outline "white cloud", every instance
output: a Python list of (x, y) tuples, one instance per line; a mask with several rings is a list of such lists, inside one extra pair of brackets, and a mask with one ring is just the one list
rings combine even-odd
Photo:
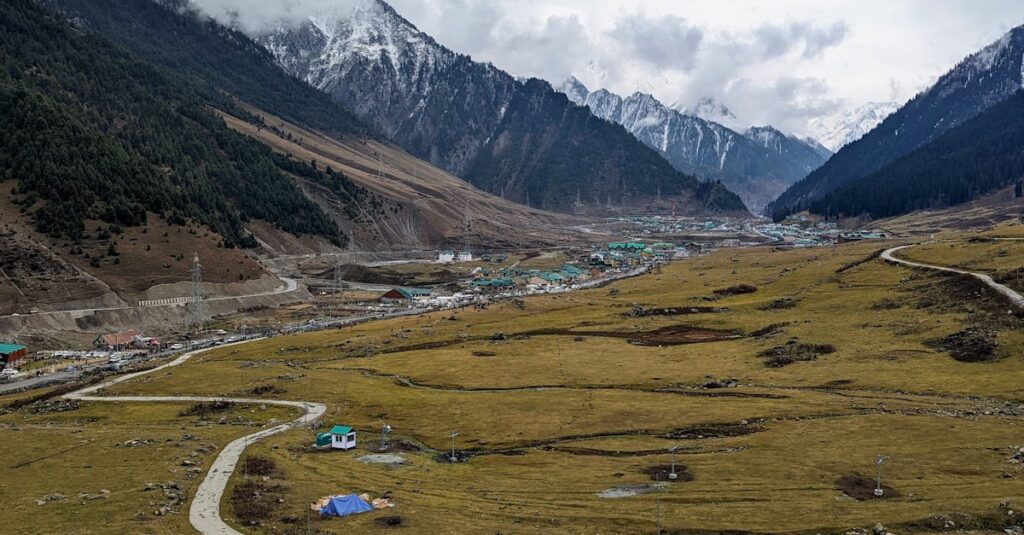
[(650, 18), (641, 14), (634, 14), (620, 19), (607, 34), (611, 39), (621, 45), (623, 53), (635, 60), (644, 62), (656, 68), (661, 69), (688, 71), (694, 68), (704, 34), (702, 29), (691, 25), (683, 18), (671, 15), (655, 18)]
[[(257, 31), (280, 23), (289, 24), (298, 23), (312, 15), (326, 3), (322, 0), (191, 0), (194, 4), (200, 7), (208, 14), (224, 23), (233, 25), (247, 31)], [(341, 6), (352, 5), (357, 0), (330, 0), (329, 3)]]

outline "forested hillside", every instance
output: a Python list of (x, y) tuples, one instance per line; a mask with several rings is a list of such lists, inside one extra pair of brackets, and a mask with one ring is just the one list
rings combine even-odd
[(277, 116), (337, 135), (352, 134), (363, 136), (370, 134), (369, 129), (347, 109), (328, 95), (285, 73), (278, 67), (272, 55), (241, 32), (231, 29), (195, 12), (187, 0), (41, 0), (43, 5), (67, 17), (85, 30), (99, 34), (147, 61), (165, 66), (200, 83), (209, 84)]
[[(264, 219), (293, 234), (317, 234), (340, 244), (343, 238), (335, 224), (314, 204), (307, 200), (276, 162), (282, 162), (267, 147), (227, 128), (222, 120), (209, 109), (213, 106), (246, 117), (223, 93), (137, 59), (103, 39), (71, 28), (63, 19), (45, 12), (33, 0), (10, 0), (0, 4), (0, 124), (0, 169), (4, 180), (17, 180), (14, 192), (22, 211), (31, 215), (41, 232), (77, 239), (85, 233), (85, 220), (98, 220), (117, 226), (140, 225), (150, 211), (175, 224), (192, 219), (220, 233), (226, 246), (253, 246), (256, 242), (244, 227), (246, 219)], [(340, 178), (304, 168), (330, 183)]]
[(863, 179), (833, 192), (809, 206), (812, 212), (830, 216), (858, 216), (864, 214), (877, 218), (893, 216), (921, 209), (939, 208), (969, 201), (994, 190), (1016, 184), (1019, 191), (1024, 171), (1024, 92), (1018, 92), (1008, 99), (948, 132), (939, 138)]

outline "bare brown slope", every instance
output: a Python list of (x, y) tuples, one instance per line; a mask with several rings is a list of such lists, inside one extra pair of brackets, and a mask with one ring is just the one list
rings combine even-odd
[(1010, 187), (960, 205), (937, 210), (921, 210), (900, 216), (872, 221), (865, 226), (884, 228), (899, 233), (920, 235), (946, 231), (979, 230), (1020, 217), (1024, 212), (1024, 205), (1019, 198), (1015, 198), (1013, 188)]
[[(261, 265), (242, 250), (221, 247), (222, 237), (206, 228), (192, 223), (186, 226), (171, 225), (152, 213), (144, 226), (124, 228), (120, 235), (103, 232), (110, 226), (96, 221), (86, 221), (86, 236), (78, 244), (66, 239), (53, 239), (38, 232), (27, 214), (21, 213), (8, 197), (0, 197), (0, 315), (31, 312), (36, 309), (43, 311), (115, 306), (133, 304), (138, 300), (187, 295), (187, 291), (170, 285), (189, 281), (193, 255), (198, 254), (204, 267), (204, 281), (216, 285), (208, 288), (213, 296), (232, 292), (230, 286), (243, 282), (267, 280), (258, 284), (276, 285)], [(0, 182), (0, 190), (9, 191), (14, 181)]]
[(230, 127), (256, 138), (277, 150), (305, 162), (315, 161), (318, 168), (329, 166), (375, 194), (382, 200), (379, 206), (358, 206), (358, 217), (347, 216), (343, 208), (347, 200), (338, 198), (321, 186), (300, 180), (300, 185), (309, 196), (328, 211), (342, 227), (352, 234), (355, 248), (372, 250), (429, 248), (461, 245), (466, 238), (466, 228), (468, 222), (470, 244), (475, 248), (497, 249), (580, 242), (584, 235), (571, 227), (582, 222), (579, 218), (530, 208), (483, 192), (456, 177), (389, 144), (356, 138), (335, 138), (293, 124), (254, 108), (248, 110), (264, 119), (269, 128), (257, 126), (230, 115), (221, 113)]

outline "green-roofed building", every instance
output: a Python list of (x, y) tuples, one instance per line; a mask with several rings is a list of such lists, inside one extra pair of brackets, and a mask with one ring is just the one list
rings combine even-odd
[(641, 251), (646, 248), (645, 244), (637, 242), (609, 242), (608, 245), (608, 249), (612, 251), (616, 250), (637, 251)]
[(514, 283), (511, 278), (505, 277), (496, 277), (498, 278), (486, 279), (478, 279), (474, 280), (469, 283), (469, 288), (496, 289), (514, 286)]
[(27, 347), (18, 344), (8, 343), (0, 343), (0, 363), (3, 369), (10, 369), (17, 368), (21, 362), (27, 355)]
[(316, 447), (330, 447), (333, 449), (338, 449), (347, 450), (355, 448), (356, 444), (356, 433), (352, 427), (343, 425), (335, 425), (328, 431), (317, 434), (316, 439)]
[(432, 295), (429, 289), (401, 287), (396, 287), (381, 296), (381, 301), (403, 301), (410, 300), (416, 297), (424, 297)]
[(538, 276), (546, 281), (554, 283), (555, 282), (560, 282), (564, 281), (565, 277), (561, 274), (556, 272), (543, 272)]
[(560, 268), (560, 273), (567, 278), (575, 279), (587, 273), (578, 267), (571, 264), (565, 264)]

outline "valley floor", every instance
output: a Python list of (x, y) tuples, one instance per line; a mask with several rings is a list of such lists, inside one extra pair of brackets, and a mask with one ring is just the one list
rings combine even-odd
[[(386, 531), (398, 523), (409, 533), (639, 533), (663, 528), (674, 533), (753, 532), (840, 533), (881, 523), (898, 534), (969, 530), (998, 533), (1014, 523), (1024, 496), (1023, 454), (1024, 405), (1019, 377), (1024, 373), (1024, 321), (998, 295), (969, 278), (893, 265), (878, 259), (881, 248), (899, 245), (861, 242), (836, 247), (777, 251), (764, 247), (726, 250), (662, 267), (661, 271), (601, 288), (492, 305), (484, 310), (447, 311), (214, 349), (184, 364), (106, 389), (104, 395), (250, 397), (326, 403), (323, 425), (349, 424), (359, 431), (360, 447), (351, 453), (315, 450), (312, 429), (293, 430), (250, 446), (247, 454), (273, 468), (253, 474), (236, 470), (220, 508), (231, 525), (244, 533), (306, 533), (307, 504), (324, 495), (352, 492), (391, 496), (397, 507), (340, 520), (310, 519), (318, 533)], [(67, 408), (49, 400), (0, 414), (0, 438), (8, 450), (0, 470), (9, 523), (24, 532), (179, 533), (188, 525), (185, 505), (163, 514), (146, 483), (174, 478), (190, 498), (198, 479), (184, 459), (205, 467), (216, 448), (253, 428), (294, 417), (263, 405), (234, 406), (205, 419), (169, 405), (83, 403)], [(952, 241), (899, 253), (919, 261), (988, 267), (1000, 273), (1024, 264), (1024, 242), (1000, 243), (1001, 257), (964, 235), (951, 235)], [(391, 451), (405, 459), (402, 465), (366, 464), (359, 459), (377, 449), (382, 423), (392, 424)], [(877, 454), (890, 457), (883, 467), (884, 498), (871, 496)], [(182, 434), (196, 434), (213, 448), (197, 454)], [(1024, 227), (1011, 224), (981, 237), (1016, 236)], [(461, 463), (446, 462), (453, 429)], [(120, 445), (134, 437), (153, 441), (139, 448)], [(675, 457), (679, 479), (664, 481)], [(66, 499), (44, 500), (57, 492)]]

